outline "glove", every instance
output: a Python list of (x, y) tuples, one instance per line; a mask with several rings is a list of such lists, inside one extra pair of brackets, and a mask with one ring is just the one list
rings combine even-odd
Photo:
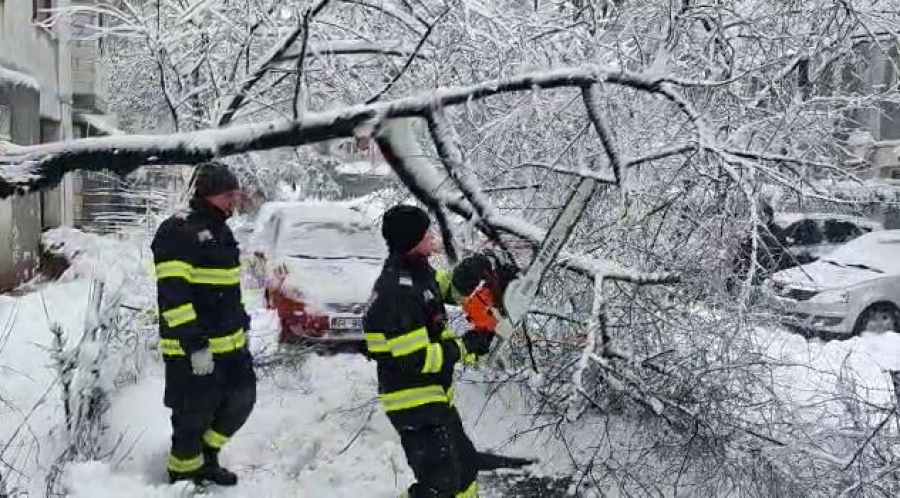
[(470, 330), (464, 335), (462, 339), (468, 353), (473, 353), (479, 356), (485, 355), (490, 351), (490, 347), (494, 336), (494, 334), (490, 332)]
[(213, 373), (215, 366), (213, 355), (208, 348), (193, 352), (190, 356), (191, 367), (194, 375), (201, 376), (209, 375)]

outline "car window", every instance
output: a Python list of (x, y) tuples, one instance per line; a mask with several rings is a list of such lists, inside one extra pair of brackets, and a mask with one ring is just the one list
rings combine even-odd
[(831, 243), (845, 243), (860, 236), (863, 232), (858, 226), (850, 222), (841, 220), (828, 219), (824, 221), (824, 230), (826, 240)]
[(823, 241), (823, 235), (817, 223), (814, 220), (807, 219), (796, 222), (787, 228), (787, 236), (792, 239), (794, 245), (809, 245), (818, 244)]

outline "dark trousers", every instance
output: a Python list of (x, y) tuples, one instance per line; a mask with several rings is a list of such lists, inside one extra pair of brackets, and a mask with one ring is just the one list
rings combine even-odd
[(465, 434), (458, 412), (452, 408), (426, 424), (418, 424), (414, 426), (395, 423), (409, 465), (415, 475), (416, 481), (408, 490), (408, 498), (451, 498), (459, 496), (477, 496), (477, 453), (471, 441)]
[(185, 358), (169, 359), (166, 364), (166, 382), (164, 404), (172, 410), (171, 421), (173, 430), (171, 451), (169, 456), (168, 469), (173, 476), (190, 475), (198, 471), (203, 464), (216, 459), (218, 453), (232, 435), (242, 427), (251, 413), (256, 400), (256, 378), (251, 357), (246, 351), (217, 357), (214, 372), (206, 376), (193, 375), (189, 359)]

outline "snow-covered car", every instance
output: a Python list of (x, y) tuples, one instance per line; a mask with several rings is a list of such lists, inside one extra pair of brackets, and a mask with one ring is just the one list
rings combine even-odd
[(356, 343), (363, 340), (362, 318), (367, 300), (386, 256), (385, 245), (376, 227), (362, 214), (345, 203), (309, 202), (269, 203), (261, 208), (249, 246), (259, 268), (264, 268), (267, 300), (270, 307), (277, 310), (281, 324), (280, 342)]
[(780, 314), (784, 324), (804, 329), (841, 334), (857, 334), (864, 331), (894, 331), (900, 326), (900, 299), (900, 230), (883, 230), (860, 236), (814, 262), (775, 273), (766, 284), (768, 297)]
[(815, 213), (778, 213), (775, 217), (775, 222), (783, 231), (788, 243), (788, 250), (798, 265), (806, 264), (814, 261), (844, 244), (860, 236), (874, 231), (883, 230), (883, 225), (875, 221), (859, 217), (837, 214)]

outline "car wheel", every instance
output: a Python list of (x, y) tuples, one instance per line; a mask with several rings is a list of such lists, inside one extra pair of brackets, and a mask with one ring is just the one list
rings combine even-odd
[(871, 306), (864, 311), (857, 320), (854, 330), (855, 335), (864, 332), (891, 332), (898, 331), (898, 325), (900, 325), (900, 312), (894, 304), (886, 303), (878, 303)]

